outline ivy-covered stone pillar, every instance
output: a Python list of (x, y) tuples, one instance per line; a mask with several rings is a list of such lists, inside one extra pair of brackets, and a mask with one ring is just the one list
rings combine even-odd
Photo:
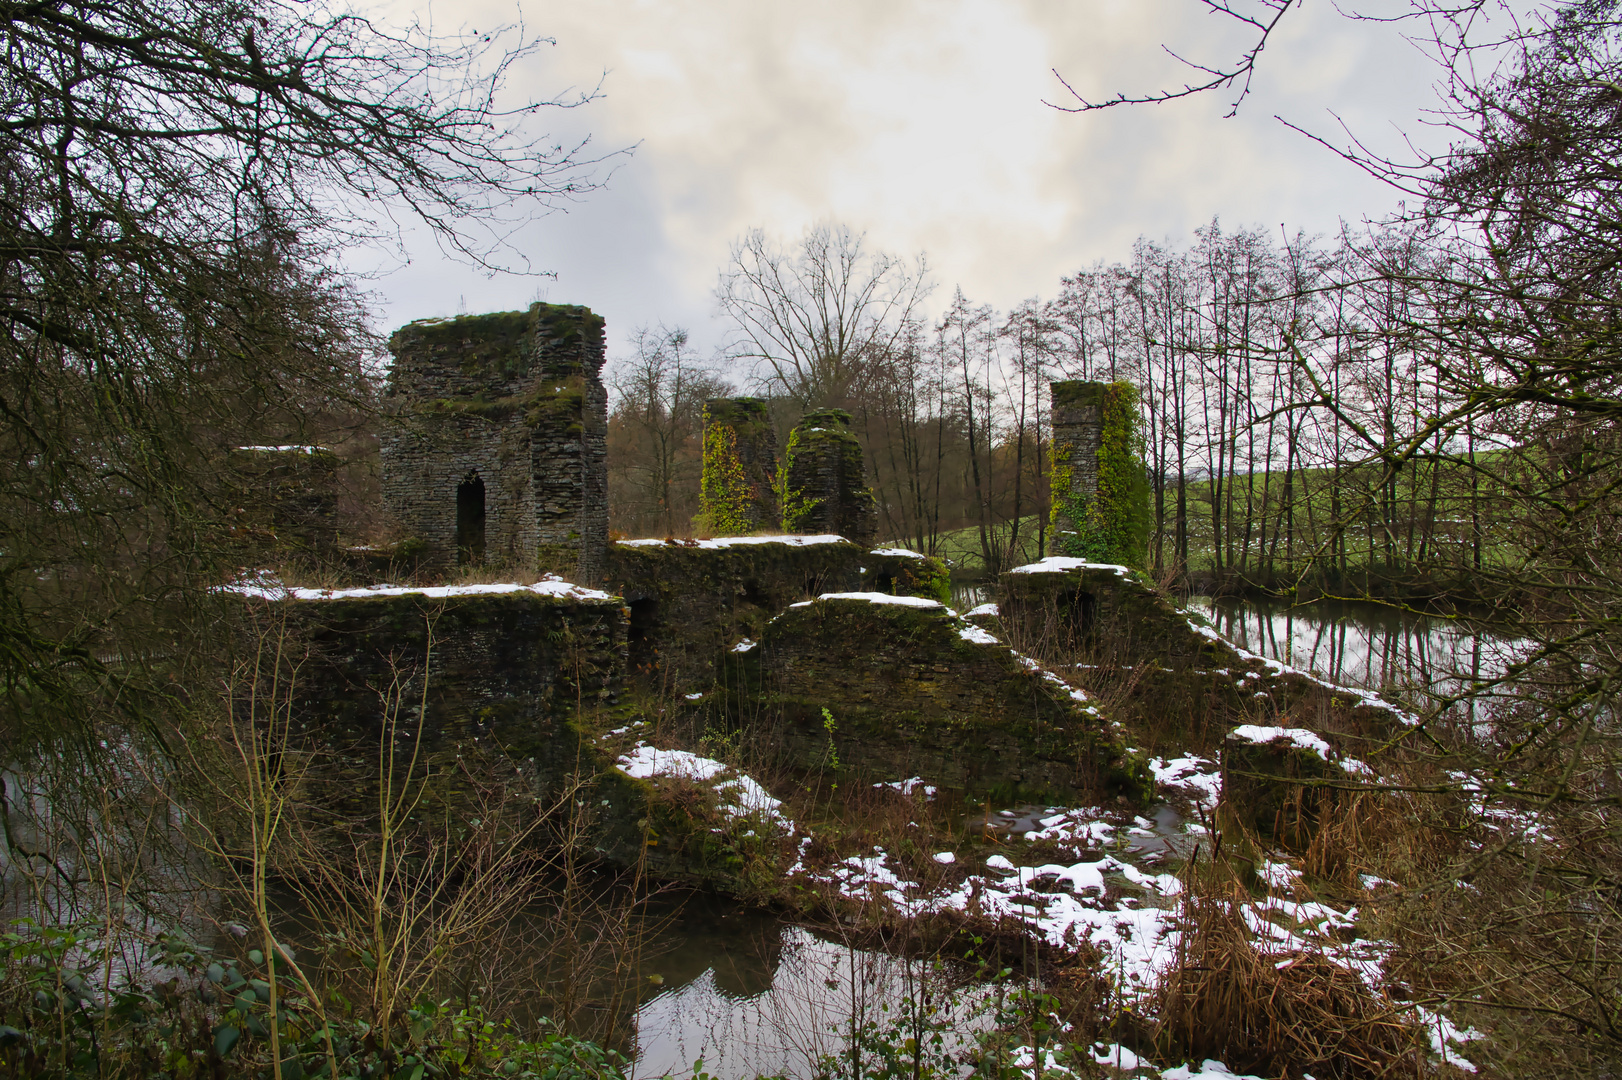
[(1146, 556), (1149, 520), (1147, 483), (1138, 428), (1138, 390), (1129, 382), (1062, 381), (1051, 383), (1052, 453), (1051, 486), (1055, 552), (1096, 562), (1143, 568)]
[(871, 544), (877, 529), (876, 503), (872, 491), (866, 486), (864, 454), (850, 426), (850, 413), (840, 409), (822, 409), (806, 413), (790, 435), (787, 449), (783, 493), (783, 527), (787, 533), (840, 535), (860, 544)]
[(704, 405), (703, 468), (700, 499), (701, 511), (695, 523), (699, 531), (714, 535), (746, 535), (777, 526), (780, 516), (776, 491), (777, 445), (766, 402), (758, 397), (709, 399)]

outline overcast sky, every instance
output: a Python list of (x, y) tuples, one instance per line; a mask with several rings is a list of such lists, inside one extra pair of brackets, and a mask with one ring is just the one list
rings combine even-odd
[[(1189, 75), (1162, 51), (1163, 44), (1210, 63), (1232, 62), (1246, 38), (1193, 0), (703, 0), (583, 0), (518, 7), (509, 0), (470, 0), (426, 6), (403, 0), (388, 15), (411, 11), (440, 30), (491, 28), (517, 19), (557, 42), (514, 73), (512, 90), (538, 98), (602, 83), (599, 101), (547, 120), (560, 139), (590, 134), (595, 153), (630, 147), (600, 190), (521, 229), (513, 242), (548, 278), (485, 274), (441, 259), (431, 244), (413, 245), (409, 264), (372, 281), (383, 329), (424, 317), (513, 309), (537, 299), (585, 304), (608, 318), (611, 356), (624, 354), (635, 326), (685, 325), (706, 351), (722, 338), (712, 294), (731, 242), (755, 225), (789, 240), (820, 219), (866, 231), (869, 244), (904, 254), (926, 253), (938, 284), (932, 303), (939, 309), (959, 284), (971, 300), (1005, 308), (1029, 296), (1053, 296), (1061, 276), (1097, 261), (1124, 259), (1138, 236), (1184, 244), (1203, 222), (1323, 232), (1392, 210), (1393, 193), (1282, 125), (1274, 114), (1333, 137), (1338, 117), (1361, 137), (1395, 150), (1404, 135), (1432, 138), (1421, 119), (1434, 102), (1435, 68), (1398, 27), (1348, 21), (1326, 0), (1308, 0), (1281, 25), (1237, 119), (1223, 119), (1233, 94), (1074, 116), (1044, 105), (1068, 99), (1055, 68), (1080, 91), (1101, 97), (1176, 85)], [(1363, 9), (1396, 10), (1401, 0), (1367, 0)]]

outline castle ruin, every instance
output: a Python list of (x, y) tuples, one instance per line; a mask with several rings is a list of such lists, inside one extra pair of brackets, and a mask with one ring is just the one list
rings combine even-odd
[(586, 583), (601, 577), (607, 548), (606, 391), (598, 376), (604, 362), (604, 320), (583, 306), (535, 304), (525, 311), (412, 322), (395, 333), (389, 343), (396, 360), (387, 386), (388, 423), (381, 437), (382, 493), (386, 511), (418, 548), (421, 565), (430, 569), (482, 563), (557, 572)]

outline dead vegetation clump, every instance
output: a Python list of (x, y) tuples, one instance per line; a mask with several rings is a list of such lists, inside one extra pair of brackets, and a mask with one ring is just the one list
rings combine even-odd
[(1319, 952), (1277, 944), (1251, 930), (1244, 905), (1250, 899), (1235, 871), (1221, 858), (1192, 874), (1179, 911), (1180, 937), (1176, 960), (1148, 1004), (1155, 1021), (1148, 1037), (1158, 1058), (1169, 1061), (1217, 1059), (1234, 1072), (1280, 1077), (1361, 1078), (1419, 1074), (1426, 1037), (1403, 1017), (1403, 1005), (1370, 988), (1356, 973)]

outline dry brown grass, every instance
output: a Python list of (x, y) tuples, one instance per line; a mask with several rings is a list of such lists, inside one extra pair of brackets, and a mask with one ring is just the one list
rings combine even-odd
[(1281, 1077), (1362, 1078), (1420, 1074), (1426, 1037), (1404, 1020), (1401, 1005), (1370, 989), (1356, 974), (1318, 952), (1283, 948), (1257, 938), (1246, 923), (1242, 907), (1249, 898), (1238, 873), (1220, 858), (1191, 873), (1180, 911), (1182, 935), (1176, 963), (1156, 992), (1149, 1011), (1156, 1019), (1150, 1037), (1157, 1055), (1169, 1061), (1218, 1059), (1235, 1072)]

